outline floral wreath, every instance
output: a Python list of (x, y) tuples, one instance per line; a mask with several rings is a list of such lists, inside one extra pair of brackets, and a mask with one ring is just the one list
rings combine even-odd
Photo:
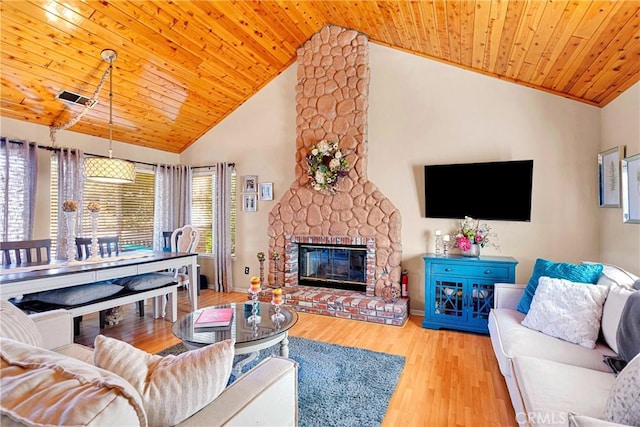
[(338, 147), (338, 141), (332, 141), (322, 140), (317, 144), (312, 146), (310, 152), (306, 158), (309, 167), (308, 172), (311, 187), (316, 190), (328, 189), (334, 191), (339, 177), (347, 176), (349, 171), (349, 164), (344, 157), (343, 153)]

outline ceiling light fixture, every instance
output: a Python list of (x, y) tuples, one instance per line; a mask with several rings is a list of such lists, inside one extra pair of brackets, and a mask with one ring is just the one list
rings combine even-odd
[(112, 134), (113, 122), (112, 118), (113, 100), (113, 63), (117, 58), (117, 53), (111, 49), (106, 49), (101, 52), (102, 59), (109, 62), (109, 71), (110, 75), (109, 90), (109, 157), (89, 157), (84, 160), (84, 174), (87, 179), (95, 181), (111, 183), (131, 183), (135, 182), (135, 165), (131, 162), (119, 159), (112, 158)]

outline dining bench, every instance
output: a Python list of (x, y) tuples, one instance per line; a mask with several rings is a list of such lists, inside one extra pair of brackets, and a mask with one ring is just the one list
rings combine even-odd
[[(124, 288), (111, 295), (74, 304), (74, 295), (91, 288), (96, 289), (97, 286), (109, 287), (109, 284), (100, 285), (96, 284), (82, 285), (23, 296), (23, 298), (13, 302), (25, 312), (43, 312), (58, 309), (63, 309), (69, 311), (73, 319), (75, 335), (79, 334), (80, 321), (82, 316), (98, 312), (100, 316), (100, 329), (105, 326), (104, 314), (106, 310), (132, 303), (136, 303), (149, 299), (153, 299), (153, 319), (164, 317), (169, 321), (174, 323), (177, 319), (177, 292), (179, 284), (169, 279), (165, 284), (159, 284), (152, 288), (136, 290)], [(152, 275), (148, 274), (123, 279), (139, 280), (139, 277)], [(166, 299), (166, 308), (162, 303)]]

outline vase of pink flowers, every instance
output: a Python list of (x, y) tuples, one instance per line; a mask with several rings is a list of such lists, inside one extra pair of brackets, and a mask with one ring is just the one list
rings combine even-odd
[(491, 228), (486, 224), (480, 224), (480, 221), (467, 216), (462, 220), (460, 222), (460, 229), (455, 235), (455, 247), (459, 248), (463, 256), (472, 257), (479, 257), (481, 249), (485, 246), (490, 243), (490, 238)]

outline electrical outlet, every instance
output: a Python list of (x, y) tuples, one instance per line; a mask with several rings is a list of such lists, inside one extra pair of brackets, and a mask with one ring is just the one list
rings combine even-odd
[(248, 266), (246, 266), (244, 272), (247, 276), (248, 275), (250, 271)]

